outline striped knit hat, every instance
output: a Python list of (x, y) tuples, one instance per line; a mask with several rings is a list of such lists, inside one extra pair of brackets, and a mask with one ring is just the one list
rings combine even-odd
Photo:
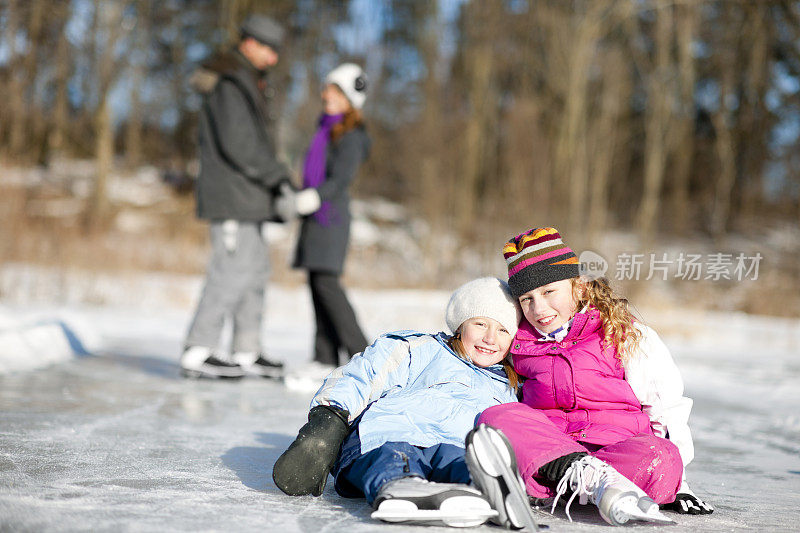
[(503, 254), (507, 263), (509, 280), (508, 281), (512, 294), (516, 298), (529, 291), (550, 283), (579, 276), (579, 264), (577, 256), (562, 240), (560, 235), (556, 229), (550, 227), (532, 229), (509, 240), (503, 248)]

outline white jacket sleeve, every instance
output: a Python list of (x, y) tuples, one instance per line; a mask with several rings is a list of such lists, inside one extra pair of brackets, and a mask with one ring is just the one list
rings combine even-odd
[(406, 385), (409, 377), (410, 354), (409, 343), (402, 338), (389, 334), (379, 338), (361, 353), (356, 355), (346, 364), (334, 370), (325, 380), (322, 386), (312, 399), (310, 408), (320, 405), (330, 405), (339, 407), (349, 412), (350, 423), (363, 412), (370, 403), (378, 399), (388, 390)]
[(637, 351), (625, 366), (626, 379), (650, 419), (652, 428), (656, 436), (669, 438), (678, 448), (685, 467), (694, 457), (694, 448), (688, 421), (692, 405), (692, 399), (683, 396), (684, 388), (680, 373), (667, 347), (652, 328), (638, 323), (635, 325), (642, 333), (642, 338)]

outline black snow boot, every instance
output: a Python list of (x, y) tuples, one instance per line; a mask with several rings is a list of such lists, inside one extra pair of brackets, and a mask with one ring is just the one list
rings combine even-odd
[(342, 444), (348, 433), (348, 411), (334, 406), (316, 406), (309, 412), (308, 421), (300, 430), (296, 439), (275, 463), (273, 470), (273, 480), (280, 490), (289, 495), (297, 496), (311, 494), (315, 496), (321, 495), (326, 483), (329, 472), (337, 458)]

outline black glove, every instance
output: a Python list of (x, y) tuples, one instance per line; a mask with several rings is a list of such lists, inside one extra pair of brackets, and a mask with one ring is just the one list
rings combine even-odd
[(348, 411), (334, 406), (316, 406), (309, 412), (308, 421), (300, 430), (296, 439), (275, 463), (273, 470), (273, 480), (280, 490), (289, 495), (297, 496), (311, 494), (318, 497), (324, 489), (329, 472), (337, 458), (342, 444), (348, 433)]
[(674, 511), (680, 514), (688, 514), (695, 515), (710, 514), (715, 510), (712, 506), (700, 499), (692, 493), (681, 492), (677, 494), (674, 502), (668, 504), (664, 504), (659, 507), (663, 510), (669, 510)]

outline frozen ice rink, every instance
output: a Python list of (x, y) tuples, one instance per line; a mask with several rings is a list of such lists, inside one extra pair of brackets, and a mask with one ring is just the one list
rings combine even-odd
[[(271, 480), (272, 465), (305, 421), (310, 394), (292, 393), (276, 382), (252, 379), (235, 382), (190, 381), (180, 378), (176, 359), (191, 310), (156, 306), (146, 309), (113, 306), (53, 308), (0, 305), (0, 334), (6, 335), (6, 347), (18, 342), (17, 354), (0, 353), (6, 365), (0, 373), (0, 531), (278, 531), (282, 533), (332, 531), (440, 531), (445, 528), (394, 526), (373, 521), (363, 500), (340, 499), (329, 486), (321, 498), (284, 496)], [(645, 313), (645, 318), (662, 334), (683, 372), (687, 395), (695, 400), (691, 421), (697, 454), (687, 473), (693, 489), (716, 507), (716, 513), (702, 517), (673, 516), (678, 525), (652, 528), (667, 531), (800, 531), (800, 386), (800, 321), (758, 318), (742, 315)], [(354, 304), (370, 336), (393, 329), (416, 328), (428, 331), (440, 330), (447, 293), (410, 291), (354, 291)], [(306, 289), (271, 289), (264, 337), (271, 353), (293, 366), (309, 358), (312, 321)], [(92, 355), (73, 355), (40, 369), (21, 360), (16, 369), (8, 358), (36, 358), (54, 344), (28, 343), (32, 353), (24, 353), (25, 339), (9, 340), (16, 330), (48, 323), (64, 323)], [(539, 519), (553, 531), (609, 531), (593, 509), (573, 507), (574, 524), (568, 524), (561, 508), (555, 518), (543, 515)], [(478, 531), (501, 531), (486, 525)]]

